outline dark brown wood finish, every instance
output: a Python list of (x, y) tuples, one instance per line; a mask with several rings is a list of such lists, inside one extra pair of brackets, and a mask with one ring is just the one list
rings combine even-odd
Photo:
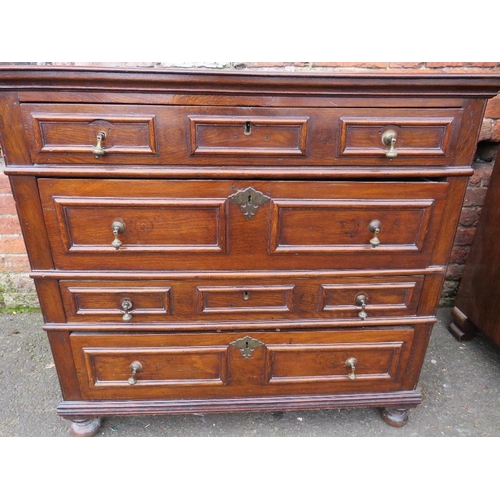
[(496, 345), (500, 346), (500, 323), (498, 315), (500, 308), (500, 264), (499, 251), (500, 231), (499, 227), (500, 213), (500, 153), (496, 160), (472, 245), (468, 256), (452, 314), (452, 321), (449, 328), (452, 334), (459, 340), (471, 340), (478, 332), (491, 339)]
[[(299, 164), (302, 168), (308, 165), (406, 165), (461, 165), (462, 157), (454, 155), (462, 116), (462, 108), (416, 109), (390, 109), (233, 107), (123, 106), (51, 104), (23, 104), (21, 108), (34, 163), (61, 164), (152, 164), (235, 165), (290, 165)], [(399, 155), (389, 160), (386, 156), (387, 146), (380, 140), (385, 130), (394, 130), (397, 134), (396, 147)], [(100, 131), (107, 135), (102, 142), (104, 154), (97, 157), (91, 154)]]
[(54, 265), (50, 249), (50, 244), (43, 218), (43, 212), (40, 203), (39, 193), (37, 187), (35, 177), (22, 177), (10, 176), (11, 191), (16, 201), (16, 207), (30, 263), (32, 269), (53, 269)]
[[(84, 183), (72, 180), (40, 179), (39, 184), (47, 229), (51, 237), (52, 253), (59, 269), (86, 269), (94, 267), (94, 259), (98, 258), (102, 269), (229, 269), (266, 269), (379, 268), (412, 266), (422, 268), (430, 264), (438, 233), (442, 228), (448, 183), (444, 182), (296, 182), (190, 181), (166, 181), (88, 180)], [(268, 199), (255, 209), (251, 219), (246, 218), (242, 210), (230, 197), (249, 188), (264, 194)], [(111, 227), (114, 221), (121, 221), (126, 228), (118, 237), (123, 244), (117, 251), (112, 245), (114, 238)], [(370, 242), (374, 235), (370, 230), (370, 222), (380, 220), (379, 246), (374, 247)]]
[[(262, 274), (256, 278), (237, 277), (192, 279), (186, 277), (166, 280), (142, 280), (136, 279), (108, 281), (96, 280), (63, 280), (59, 281), (67, 322), (113, 322), (125, 325), (155, 322), (170, 323), (196, 321), (204, 325), (211, 324), (215, 327), (222, 322), (234, 321), (243, 315), (246, 320), (260, 321), (264, 320), (313, 321), (317, 319), (340, 320), (353, 319), (362, 324), (368, 319), (378, 319), (382, 317), (415, 316), (424, 283), (424, 275), (405, 276), (349, 278), (334, 277), (305, 278), (295, 274), (280, 279)], [(362, 308), (357, 298), (364, 296), (366, 318), (362, 319), (360, 315)], [(122, 305), (124, 301), (130, 301), (128, 316)]]
[[(379, 406), (389, 425), (405, 425), (409, 409), (421, 402), (418, 383), (465, 190), (486, 99), (500, 90), (500, 79), (478, 75), (300, 74), (275, 73), (0, 67), (0, 133), (32, 267), (63, 395), (58, 414), (73, 421), (71, 433), (78, 436), (95, 434), (103, 416), (226, 411), (257, 411)], [(396, 140), (391, 145), (382, 140), (389, 132)]]

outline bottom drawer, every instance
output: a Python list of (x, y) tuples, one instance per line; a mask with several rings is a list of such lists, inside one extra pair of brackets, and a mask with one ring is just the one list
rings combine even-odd
[(181, 334), (177, 335), (143, 334), (120, 335), (75, 333), (71, 335), (71, 344), (83, 399), (138, 399), (189, 398), (308, 394), (379, 392), (405, 389), (402, 384), (414, 337), (414, 330), (409, 327), (396, 328), (305, 332), (300, 331), (205, 334)]

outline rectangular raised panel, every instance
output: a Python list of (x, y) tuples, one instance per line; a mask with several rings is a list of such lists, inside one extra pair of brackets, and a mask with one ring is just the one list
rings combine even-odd
[[(147, 106), (126, 106), (103, 104), (99, 105), (91, 104), (86, 105), (74, 104), (41, 104), (22, 104), (21, 108), (30, 146), (30, 152), (33, 162), (44, 163), (101, 163), (105, 165), (109, 163), (155, 162), (159, 153), (158, 136), (158, 113), (162, 108)], [(97, 143), (97, 136), (102, 132), (106, 133), (101, 145), (104, 150), (104, 156), (96, 158), (92, 151)]]
[[(341, 110), (338, 119), (338, 138), (336, 150), (338, 161), (350, 163), (357, 162), (361, 165), (373, 164), (382, 165), (393, 164), (403, 166), (423, 162), (427, 165), (433, 164), (438, 165), (453, 164), (456, 159), (455, 153), (461, 124), (463, 111), (459, 109), (413, 109), (397, 108), (381, 109), (373, 108), (356, 110), (352, 109)], [(398, 156), (387, 158), (386, 153), (390, 147), (382, 142), (383, 134), (390, 130), (396, 133), (395, 150)]]
[(168, 321), (172, 311), (171, 287), (152, 282), (130, 281), (121, 281), (117, 282), (109, 281), (63, 281), (59, 283), (67, 321), (72, 322), (97, 321), (110, 321), (123, 322), (124, 311), (122, 304), (124, 300), (130, 301), (131, 305), (130, 313), (134, 322), (161, 321)]
[(398, 156), (447, 156), (451, 153), (449, 148), (452, 129), (453, 117), (434, 118), (392, 117), (368, 118), (364, 117), (350, 118), (341, 117), (341, 125), (339, 149), (340, 156), (349, 155), (379, 155), (389, 148), (383, 144), (381, 139), (384, 132), (389, 129), (396, 132), (397, 138), (395, 146)]
[(257, 155), (261, 156), (290, 155), (306, 155), (307, 128), (308, 118), (249, 116), (189, 116), (191, 152), (194, 155), (220, 154), (225, 155)]
[(283, 383), (329, 383), (337, 381), (346, 381), (347, 375), (352, 372), (346, 365), (346, 360), (355, 356), (356, 362), (356, 380), (391, 380), (395, 377), (404, 343), (401, 341), (357, 344), (352, 344), (297, 346), (290, 345), (276, 346), (268, 346), (268, 364), (269, 368), (268, 379), (270, 384)]
[[(128, 390), (138, 395), (152, 387), (187, 386), (215, 386), (227, 383), (227, 348), (203, 346), (197, 347), (148, 348), (142, 347), (126, 347), (117, 349), (96, 347), (81, 347), (81, 353), (78, 352), (78, 337), (71, 342), (76, 350), (75, 361), (79, 369), (79, 378), (83, 395), (91, 397), (107, 397), (115, 389)], [(143, 368), (136, 375), (137, 382), (133, 386), (127, 381), (131, 375), (130, 364), (138, 361)]]
[(201, 286), (197, 287), (197, 313), (279, 313), (293, 312), (293, 299), (294, 285), (283, 286), (275, 285), (251, 285), (247, 286), (225, 286), (209, 287)]
[(119, 251), (158, 252), (225, 252), (225, 200), (169, 199), (171, 200), (130, 198), (103, 199), (95, 198), (64, 198), (54, 197), (53, 201), (56, 211), (64, 246), (67, 252), (117, 252), (111, 244), (114, 238), (111, 229), (112, 224), (116, 219), (125, 225), (125, 231), (118, 236), (122, 244)]
[[(289, 336), (290, 342), (273, 342), (271, 338), (266, 344), (266, 355), (265, 364), (266, 380), (269, 387), (274, 387), (278, 390), (291, 390), (298, 385), (305, 388), (315, 387), (319, 390), (328, 390), (357, 392), (376, 387), (389, 390), (398, 387), (410, 355), (414, 338), (413, 328), (401, 327), (403, 328), (337, 330), (331, 332), (331, 336), (322, 337), (319, 332), (310, 333), (310, 339), (306, 342), (298, 335)], [(355, 381), (347, 376), (353, 372), (345, 363), (350, 358), (355, 358)]]
[(39, 147), (39, 152), (46, 153), (91, 153), (93, 148), (96, 144), (96, 136), (103, 131), (107, 134), (102, 144), (107, 153), (132, 154), (156, 154), (154, 116), (127, 115), (85, 114), (45, 114), (33, 113), (32, 116), (36, 142)]
[(305, 200), (273, 200), (271, 244), (270, 248), (273, 253), (294, 252), (368, 252), (372, 250), (371, 240), (374, 235), (369, 229), (370, 221), (375, 220), (381, 221), (381, 229), (378, 237), (381, 243), (376, 249), (377, 252), (407, 251), (414, 252), (421, 251), (425, 237), (428, 231), (434, 200), (396, 200), (392, 199), (366, 200), (357, 199), (349, 200)]
[(356, 302), (356, 298), (361, 295), (366, 297), (366, 311), (368, 318), (393, 314), (408, 315), (416, 314), (418, 304), (423, 284), (423, 276), (414, 276), (408, 277), (394, 277), (383, 280), (375, 278), (352, 280), (344, 280), (340, 283), (330, 284), (324, 284), (320, 285), (319, 312), (328, 312), (337, 317), (356, 317), (361, 310), (360, 304)]

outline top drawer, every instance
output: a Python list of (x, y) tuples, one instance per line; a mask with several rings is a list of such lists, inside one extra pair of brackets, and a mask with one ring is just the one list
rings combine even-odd
[(335, 166), (340, 165), (435, 165), (462, 164), (463, 159), (455, 157), (462, 118), (462, 108), (304, 108), (143, 105), (49, 104), (22, 104), (23, 117), (28, 136), (31, 158), (34, 163), (58, 164), (123, 165), (131, 164), (152, 165), (196, 165), (198, 169), (206, 166), (229, 165), (251, 166), (280, 165), (286, 166), (301, 165)]

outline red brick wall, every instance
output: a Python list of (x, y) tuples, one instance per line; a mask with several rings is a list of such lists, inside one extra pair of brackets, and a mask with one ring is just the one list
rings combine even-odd
[[(500, 95), (488, 102), (480, 137), (480, 145), (474, 166), (474, 174), (470, 179), (448, 271), (442, 300), (443, 305), (452, 305), (474, 234), (491, 173), (494, 159), (500, 138)], [(366, 71), (389, 72), (475, 72), (500, 74), (500, 62), (298, 62), (223, 62), (189, 63), (145, 62), (83, 63), (65, 62), (63, 63), (36, 63), (40, 65), (55, 65), (151, 67), (205, 67), (217, 69), (245, 69), (263, 71), (324, 71), (339, 72)], [(31, 281), (27, 277), (29, 265), (7, 177), (1, 173), (4, 164), (0, 161), (0, 310), (25, 306), (36, 305)]]

